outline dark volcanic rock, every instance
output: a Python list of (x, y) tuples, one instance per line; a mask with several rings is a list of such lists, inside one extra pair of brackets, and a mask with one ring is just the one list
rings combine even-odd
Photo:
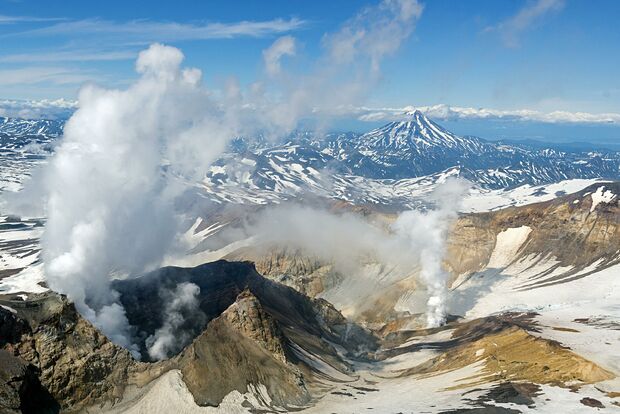
[[(162, 326), (166, 315), (166, 308), (161, 291), (173, 291), (179, 284), (189, 282), (197, 285), (200, 289), (198, 301), (201, 312), (206, 316), (203, 322), (191, 327), (192, 333), (188, 342), (203, 332), (210, 321), (219, 316), (231, 305), (235, 302), (240, 293), (247, 289), (260, 301), (266, 312), (284, 328), (286, 336), (303, 343), (307, 337), (319, 337), (344, 347), (352, 354), (376, 348), (377, 340), (373, 335), (359, 327), (351, 324), (332, 306), (324, 300), (309, 298), (291, 288), (269, 280), (257, 273), (252, 262), (229, 262), (221, 260), (192, 268), (167, 267), (138, 278), (115, 282), (113, 286), (120, 294), (120, 300), (124, 307), (130, 324), (137, 328), (138, 335), (142, 340), (142, 355), (147, 355), (144, 340)], [(316, 350), (320, 354), (337, 354), (324, 340), (321, 344), (324, 348)]]
[(600, 401), (593, 398), (588, 397), (584, 397), (579, 401), (584, 405), (589, 407), (598, 408), (605, 408), (603, 404)]
[(57, 413), (60, 408), (58, 404), (40, 383), (38, 377), (38, 373), (35, 367), (22, 359), (13, 355), (7, 351), (0, 349), (0, 412), (5, 413), (21, 413), (25, 414), (36, 413), (42, 414), (53, 413)]

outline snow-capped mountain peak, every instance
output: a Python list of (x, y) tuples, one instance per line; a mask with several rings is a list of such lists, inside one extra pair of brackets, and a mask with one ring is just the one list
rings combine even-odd
[(461, 137), (445, 129), (430, 119), (419, 110), (407, 113), (407, 119), (395, 121), (362, 135), (358, 141), (357, 149), (365, 153), (374, 150), (380, 150), (387, 153), (391, 153), (418, 155), (425, 154), (429, 151), (435, 150), (446, 151), (457, 150), (461, 152), (478, 152), (486, 150), (485, 145), (481, 140), (471, 137)]

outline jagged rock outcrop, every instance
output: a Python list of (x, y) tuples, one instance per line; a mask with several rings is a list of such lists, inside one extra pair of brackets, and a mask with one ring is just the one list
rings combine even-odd
[(14, 312), (0, 307), (3, 334), (0, 338), (0, 345), (6, 362), (0, 370), (5, 375), (21, 382), (19, 396), (22, 404), (30, 404), (37, 400), (42, 405), (32, 412), (57, 412), (58, 408), (65, 412), (72, 412), (91, 405), (120, 398), (131, 371), (138, 369), (139, 364), (132, 358), (128, 351), (114, 344), (78, 314), (73, 305), (61, 296), (50, 292), (38, 295), (26, 302), (18, 300), (4, 301)]
[(264, 403), (284, 407), (290, 405), (300, 406), (308, 403), (311, 398), (301, 371), (287, 359), (287, 340), (282, 333), (276, 321), (268, 314), (255, 296), (246, 290), (240, 294), (235, 302), (220, 316), (210, 322), (206, 330), (193, 341), (172, 363), (181, 370), (185, 383), (199, 405), (217, 406), (227, 394), (234, 390), (244, 393), (251, 391), (250, 387), (265, 387), (270, 400)]
[(221, 316), (228, 324), (244, 336), (255, 341), (267, 350), (275, 357), (286, 363), (286, 357), (284, 349), (284, 338), (279, 328), (273, 318), (264, 311), (262, 306), (259, 301), (250, 291), (246, 289), (238, 296), (236, 300)]
[[(341, 314), (325, 301), (308, 297), (292, 288), (270, 280), (258, 274), (253, 264), (248, 262), (229, 262), (221, 260), (192, 268), (166, 267), (136, 279), (119, 281), (114, 284), (114, 288), (120, 293), (120, 300), (126, 311), (130, 324), (136, 328), (140, 337), (146, 338), (154, 333), (163, 323), (165, 316), (165, 304), (160, 293), (163, 290), (173, 290), (179, 283), (193, 283), (199, 287), (198, 307), (205, 316), (203, 326), (195, 326), (195, 337), (204, 330), (209, 322), (219, 316), (235, 302), (240, 293), (247, 289), (259, 300), (265, 310), (281, 327), (286, 336), (301, 345), (308, 342), (307, 346), (321, 354), (334, 356), (334, 364), (339, 365), (336, 351), (330, 343), (339, 345), (354, 355), (360, 347), (371, 348), (377, 342), (372, 334), (355, 325), (350, 324)], [(325, 314), (331, 315), (329, 321), (324, 318)], [(308, 338), (322, 338), (319, 342)]]
[(246, 260), (254, 263), (259, 273), (273, 280), (291, 287), (298, 291), (311, 297), (315, 297), (339, 282), (344, 277), (334, 269), (333, 264), (322, 261), (317, 257), (307, 255), (299, 249), (285, 247), (271, 246), (273, 247), (242, 248), (226, 256), (226, 260)]

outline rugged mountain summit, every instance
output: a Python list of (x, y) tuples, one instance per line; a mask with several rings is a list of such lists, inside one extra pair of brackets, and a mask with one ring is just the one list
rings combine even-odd
[[(207, 171), (201, 190), (205, 196), (217, 202), (251, 203), (262, 204), (281, 201), (304, 194), (311, 194), (350, 201), (358, 204), (369, 203), (384, 205), (417, 206), (422, 202), (418, 194), (409, 190), (415, 186), (436, 184), (453, 175), (465, 177), (482, 189), (506, 189), (528, 184), (536, 185), (577, 178), (595, 178), (618, 179), (620, 169), (620, 153), (611, 151), (562, 150), (538, 145), (500, 143), (452, 133), (418, 111), (413, 111), (402, 121), (392, 122), (364, 134), (352, 133), (332, 133), (321, 135), (308, 131), (296, 131), (284, 137), (269, 139), (261, 135), (232, 141), (228, 151)], [(41, 158), (51, 153), (54, 141), (62, 135), (63, 121), (35, 121), (0, 118), (0, 152), (6, 152), (7, 157), (0, 157), (0, 183), (7, 181), (6, 188), (19, 188), (20, 181)], [(17, 168), (20, 172), (19, 178), (14, 174)]]
[(472, 168), (475, 161), (484, 155), (496, 151), (493, 146), (475, 137), (459, 137), (432, 121), (419, 111), (408, 114), (408, 120), (391, 123), (349, 140), (344, 151), (333, 154), (358, 175), (370, 178), (378, 178), (399, 179), (423, 176), (436, 173), (460, 165), (467, 165)]

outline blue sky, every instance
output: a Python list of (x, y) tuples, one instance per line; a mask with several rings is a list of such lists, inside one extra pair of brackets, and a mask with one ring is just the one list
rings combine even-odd
[[(615, 0), (467, 0), (427, 0), (414, 32), (395, 53), (382, 61), (379, 81), (360, 105), (369, 108), (389, 108), (362, 122), (353, 116), (347, 126), (357, 129), (376, 124), (407, 106), (426, 107), (442, 104), (456, 109), (444, 120), (458, 132), (478, 134), (492, 138), (503, 130), (507, 137), (517, 137), (612, 141), (620, 136), (620, 32), (617, 21), (620, 16), (620, 2)], [(290, 0), (286, 1), (103, 1), (97, 2), (67, 1), (0, 0), (0, 99), (75, 99), (79, 86), (86, 81), (93, 81), (109, 87), (124, 87), (135, 78), (133, 63), (138, 52), (152, 42), (161, 42), (178, 47), (184, 52), (187, 64), (202, 69), (207, 84), (216, 84), (233, 75), (246, 85), (264, 76), (261, 53), (281, 36), (290, 35), (297, 39), (297, 54), (284, 63), (294, 69), (306, 67), (320, 55), (323, 35), (336, 31), (341, 24), (365, 6), (377, 2), (340, 0), (334, 2)], [(497, 127), (479, 114), (458, 108), (487, 109), (503, 120)], [(587, 114), (575, 129), (565, 120), (577, 112)], [(516, 120), (520, 123), (513, 134), (504, 130)], [(434, 110), (437, 117), (446, 112)]]

